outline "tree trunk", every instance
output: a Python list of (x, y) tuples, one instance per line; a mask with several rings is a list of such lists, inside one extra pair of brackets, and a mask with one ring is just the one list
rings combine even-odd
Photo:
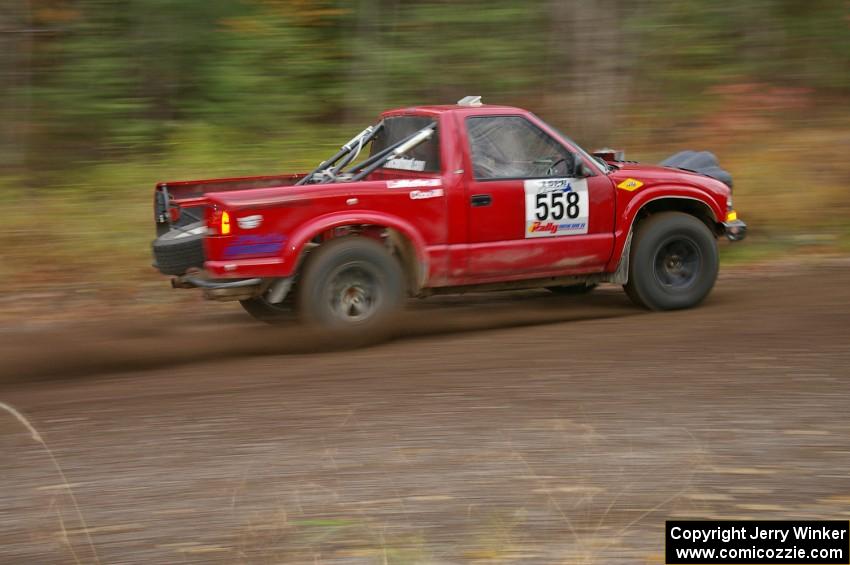
[(629, 47), (623, 27), (624, 10), (621, 0), (551, 0), (552, 25), (549, 31), (550, 86), (548, 108), (578, 141), (589, 146), (605, 144), (614, 130), (617, 118), (627, 102), (629, 81), (625, 65)]
[(29, 0), (13, 3), (17, 8), (0, 11), (0, 171), (11, 171), (20, 172), (25, 166), (28, 142), (26, 132), (30, 125), (31, 115), (31, 90), (33, 26)]

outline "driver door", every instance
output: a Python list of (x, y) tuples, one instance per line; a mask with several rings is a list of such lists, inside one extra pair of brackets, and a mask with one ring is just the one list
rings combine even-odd
[(466, 276), (469, 283), (600, 272), (609, 259), (613, 246), (613, 186), (607, 176), (586, 165), (575, 172), (573, 151), (524, 116), (491, 116), (467, 116), (465, 123), (468, 142), (468, 162), (466, 168), (466, 193), (468, 241)]

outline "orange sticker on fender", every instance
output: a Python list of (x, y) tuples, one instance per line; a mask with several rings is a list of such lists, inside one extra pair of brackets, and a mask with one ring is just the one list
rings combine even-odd
[(644, 183), (636, 179), (632, 178), (628, 178), (623, 181), (617, 185), (618, 188), (629, 191), (633, 191), (641, 187)]

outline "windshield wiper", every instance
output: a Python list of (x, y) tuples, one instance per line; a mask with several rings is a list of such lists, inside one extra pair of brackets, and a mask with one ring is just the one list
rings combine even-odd
[(611, 165), (606, 161), (600, 157), (594, 155), (590, 156), (599, 163), (605, 168), (606, 172), (610, 172), (615, 169), (615, 167)]

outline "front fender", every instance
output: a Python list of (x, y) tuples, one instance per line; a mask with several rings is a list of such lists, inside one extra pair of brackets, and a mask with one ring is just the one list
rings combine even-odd
[(677, 185), (657, 185), (635, 193), (628, 193), (622, 190), (617, 190), (617, 210), (621, 210), (615, 233), (615, 243), (612, 258), (606, 268), (609, 273), (616, 270), (621, 260), (629, 236), (632, 231), (636, 219), (640, 211), (649, 204), (661, 200), (678, 200), (695, 201), (706, 207), (715, 222), (719, 222), (718, 218), (723, 218), (725, 202), (721, 204), (717, 197), (697, 188)]

